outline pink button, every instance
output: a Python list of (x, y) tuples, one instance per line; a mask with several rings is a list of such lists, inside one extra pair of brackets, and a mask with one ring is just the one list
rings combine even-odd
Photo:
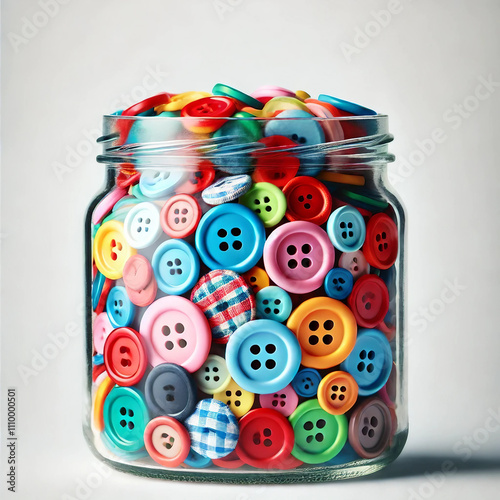
[(167, 296), (157, 300), (150, 305), (143, 315), (140, 325), (140, 333), (145, 340), (148, 359), (153, 367), (161, 363), (174, 363), (181, 366), (192, 373), (199, 369), (207, 358), (211, 344), (211, 331), (207, 320), (201, 309), (184, 297), (178, 296)]
[(314, 223), (303, 221), (295, 221), (284, 224), (273, 231), (265, 243), (263, 254), (264, 264), (270, 278), (279, 286), (289, 292), (301, 294), (307, 293), (317, 289), (322, 285), (325, 276), (334, 264), (335, 251), (326, 232)]
[(173, 238), (184, 238), (190, 235), (195, 231), (202, 214), (199, 204), (195, 198), (186, 194), (178, 194), (169, 199), (162, 208), (160, 218), (163, 231), (169, 236)]
[(276, 410), (286, 417), (292, 414), (298, 404), (299, 398), (297, 394), (294, 390), (291, 385), (287, 385), (285, 388), (275, 393), (262, 395), (259, 396), (259, 401), (262, 408), (267, 408)]
[(112, 211), (114, 205), (123, 197), (127, 194), (127, 190), (123, 188), (116, 188), (109, 192), (97, 205), (94, 210), (92, 214), (92, 223), (95, 225), (102, 221), (102, 220), (108, 213)]
[(97, 353), (101, 354), (103, 353), (104, 345), (106, 339), (113, 329), (114, 329), (109, 320), (108, 314), (104, 312), (97, 315), (94, 321), (93, 328), (93, 340), (95, 349)]
[(331, 112), (325, 107), (319, 104), (312, 102), (308, 102), (310, 103), (305, 103), (309, 110), (316, 116), (322, 118), (333, 119), (326, 122), (321, 121), (319, 122), (322, 127), (325, 134), (325, 142), (340, 141), (344, 139), (344, 133), (342, 127), (339, 122)]
[(155, 299), (157, 291), (157, 285), (151, 265), (147, 258), (141, 255), (137, 254), (129, 258), (125, 264), (123, 271), (123, 278), (127, 294), (133, 304), (141, 307), (145, 307), (151, 304)]
[(274, 97), (295, 97), (295, 93), (287, 89), (277, 86), (261, 86), (250, 95), (264, 104)]
[(360, 277), (364, 275), (369, 273), (370, 267), (362, 251), (358, 250), (359, 251), (342, 253), (339, 259), (339, 267), (349, 270), (353, 276), (355, 281)]

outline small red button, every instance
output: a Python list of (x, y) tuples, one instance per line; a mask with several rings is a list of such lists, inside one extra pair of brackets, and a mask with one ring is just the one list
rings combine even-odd
[(332, 206), (332, 201), (330, 193), (322, 183), (313, 177), (305, 176), (298, 176), (289, 181), (283, 189), (287, 202), (287, 207), (286, 216), (288, 220), (293, 221), (299, 220), (311, 222), (315, 224), (320, 225), (326, 222), (331, 212)]
[(236, 107), (233, 99), (219, 96), (212, 96), (199, 99), (186, 104), (181, 111), (182, 118), (191, 118), (194, 120), (187, 120), (183, 121), (184, 126), (189, 130), (195, 133), (211, 133), (223, 126), (226, 120), (214, 120), (214, 118), (224, 118), (232, 116), (236, 111)]
[(145, 348), (139, 335), (135, 330), (125, 327), (116, 329), (111, 333), (106, 340), (104, 347), (104, 364), (109, 377), (117, 384), (121, 386), (130, 386), (134, 385), (140, 381), (144, 374), (147, 366), (147, 358)]
[(116, 179), (116, 183), (118, 187), (123, 188), (129, 187), (131, 185), (138, 183), (140, 178), (140, 173), (134, 169), (132, 164), (122, 164)]
[(367, 274), (359, 278), (355, 283), (351, 293), (348, 299), (349, 306), (354, 314), (357, 324), (360, 326), (368, 328), (374, 328), (382, 322), (388, 311), (389, 307), (389, 295), (387, 287), (382, 279), (374, 275)]
[(378, 213), (369, 219), (366, 229), (366, 236), (365, 243), (363, 247), (363, 252), (370, 265), (382, 270), (387, 269), (393, 265), (397, 257), (398, 251), (398, 231), (395, 222), (387, 215), (383, 213)]
[(244, 463), (238, 456), (234, 450), (230, 454), (224, 457), (217, 459), (212, 459), (213, 464), (219, 467), (229, 469), (236, 469), (244, 465)]
[(163, 231), (172, 238), (185, 238), (193, 233), (196, 229), (202, 214), (198, 201), (193, 197), (187, 194), (177, 194), (169, 199), (162, 208), (161, 212), (160, 221)]
[(114, 283), (114, 281), (108, 278), (106, 278), (104, 283), (98, 303), (94, 312), (98, 315), (102, 313), (103, 312), (106, 305), (107, 298), (111, 288)]
[(236, 452), (243, 462), (254, 467), (261, 468), (278, 468), (287, 460), (294, 445), (294, 435), (292, 427), (287, 418), (275, 410), (270, 409), (260, 408), (251, 411), (242, 417), (239, 422), (240, 430), (240, 435), (236, 449)]
[(203, 190), (210, 185), (211, 185), (215, 177), (215, 171), (212, 162), (208, 160), (202, 160), (189, 175), (188, 179), (176, 189), (176, 193), (190, 194), (194, 194)]

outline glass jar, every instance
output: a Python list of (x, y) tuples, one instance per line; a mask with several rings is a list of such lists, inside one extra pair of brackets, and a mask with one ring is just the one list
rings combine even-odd
[(404, 447), (408, 431), (405, 348), (405, 217), (403, 207), (388, 183), (386, 169), (392, 159), (387, 115), (329, 118), (210, 118), (202, 120), (172, 116), (112, 116), (104, 116), (103, 153), (97, 160), (106, 166), (106, 187), (90, 205), (85, 224), (87, 367), (85, 435), (95, 455), (112, 466), (135, 474), (173, 479), (249, 483), (313, 482), (360, 476), (377, 471), (395, 459)]

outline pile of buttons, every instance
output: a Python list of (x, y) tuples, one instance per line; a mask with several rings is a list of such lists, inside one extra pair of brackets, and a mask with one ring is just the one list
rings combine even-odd
[[(92, 426), (106, 448), (123, 460), (151, 459), (161, 467), (286, 469), (340, 464), (377, 457), (389, 447), (396, 431), (395, 301), (398, 230), (392, 208), (360, 172), (345, 173), (318, 166), (318, 158), (289, 154), (287, 147), (311, 147), (344, 139), (341, 128), (321, 122), (326, 118), (376, 114), (369, 109), (324, 94), (313, 100), (305, 91), (292, 92), (278, 87), (262, 87), (250, 95), (218, 83), (211, 92), (161, 93), (120, 112), (116, 116), (145, 116), (154, 141), (161, 140), (154, 134), (154, 116), (173, 117), (193, 134), (214, 140), (236, 136), (240, 147), (259, 143), (246, 160), (226, 154), (199, 161), (195, 169), (137, 168), (128, 163), (116, 168), (116, 184), (93, 209), (93, 275), (92, 292), (93, 387)], [(118, 128), (121, 144), (131, 144), (146, 133), (138, 119)]]

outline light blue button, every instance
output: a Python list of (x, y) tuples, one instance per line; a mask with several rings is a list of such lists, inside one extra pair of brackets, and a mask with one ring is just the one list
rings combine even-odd
[(191, 245), (181, 239), (170, 239), (160, 244), (152, 256), (152, 265), (158, 286), (163, 292), (173, 295), (180, 295), (184, 293), (194, 286), (199, 276), (200, 266), (198, 255)]
[(330, 270), (326, 276), (324, 282), (324, 286), (326, 294), (333, 299), (342, 300), (346, 299), (352, 291), (354, 280), (353, 276), (349, 270), (342, 268), (335, 268)]
[(92, 285), (92, 306), (94, 310), (97, 308), (102, 291), (106, 278), (106, 277), (98, 271), (97, 272)]
[(104, 363), (104, 359), (102, 354), (97, 354), (93, 356), (92, 361), (93, 365), (96, 366), (101, 365)]
[(311, 398), (316, 396), (319, 384), (321, 380), (321, 376), (317, 370), (310, 368), (304, 368), (297, 373), (292, 382), (292, 386), (296, 393), (300, 396), (308, 398)]
[(139, 182), (140, 190), (144, 196), (154, 199), (159, 199), (173, 193), (178, 185), (180, 185), (185, 179), (185, 172), (179, 168), (177, 169), (167, 169), (159, 170), (147, 169), (142, 172)]
[(280, 322), (282, 323), (287, 320), (292, 310), (292, 301), (288, 293), (278, 286), (269, 286), (261, 289), (256, 295), (256, 300), (257, 316), (262, 319), (268, 319)]
[(392, 352), (389, 342), (384, 334), (380, 331), (376, 329), (360, 329), (358, 332), (356, 343), (353, 349), (345, 361), (341, 363), (341, 370), (346, 371), (351, 374), (357, 383), (359, 390), (358, 392), (359, 396), (368, 396), (373, 394), (380, 390), (386, 383), (392, 369)]
[(349, 205), (345, 205), (336, 209), (330, 216), (327, 223), (327, 232), (331, 241), (335, 248), (342, 252), (353, 252), (359, 250), (362, 246), (365, 240), (366, 232), (366, 227), (363, 217), (357, 209)]
[(242, 175), (235, 175), (221, 178), (213, 184), (206, 188), (202, 193), (202, 198), (208, 205), (220, 205), (235, 200), (249, 190), (252, 184), (252, 181), (250, 176), (244, 174)]
[(319, 94), (318, 100), (329, 103), (338, 109), (357, 116), (361, 116), (376, 115), (377, 113), (370, 109), (354, 103), (348, 101), (324, 94)]
[(135, 306), (130, 300), (124, 287), (120, 286), (115, 286), (110, 291), (107, 298), (106, 307), (107, 314), (111, 324), (115, 328), (124, 327), (130, 325), (134, 317), (135, 311)]
[(211, 466), (212, 460), (199, 454), (191, 448), (187, 458), (184, 460), (184, 464), (194, 468), (203, 468)]

